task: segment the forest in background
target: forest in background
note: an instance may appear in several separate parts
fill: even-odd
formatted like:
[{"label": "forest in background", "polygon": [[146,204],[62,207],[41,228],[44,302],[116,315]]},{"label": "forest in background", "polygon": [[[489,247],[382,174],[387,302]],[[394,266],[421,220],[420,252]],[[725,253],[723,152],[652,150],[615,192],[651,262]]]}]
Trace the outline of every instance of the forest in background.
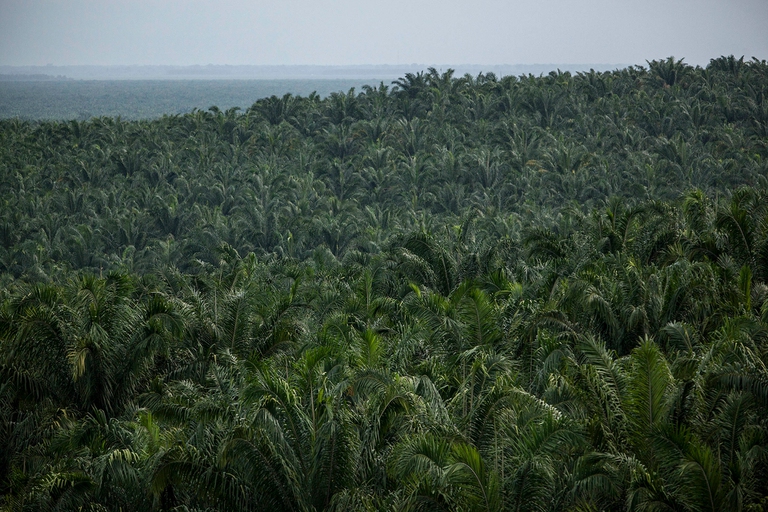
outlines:
[{"label": "forest in background", "polygon": [[105,117],[65,122],[0,121],[0,501],[3,510],[685,510],[768,510],[768,101],[768,63],[721,56],[702,69],[672,58],[610,72],[554,73],[544,76],[455,75],[434,70],[407,74],[392,84],[321,96],[271,96],[241,110],[216,108],[140,122]]},{"label": "forest in background", "polygon": [[289,92],[295,95],[308,95],[315,91],[322,98],[334,92],[364,85],[370,82],[364,79],[261,79],[257,80],[207,79],[124,80],[3,80],[0,74],[0,119],[41,120],[50,121],[89,120],[95,117],[118,117],[122,120],[152,120],[166,115],[185,114],[197,109],[207,110],[213,104],[224,110],[249,106],[260,99]]}]

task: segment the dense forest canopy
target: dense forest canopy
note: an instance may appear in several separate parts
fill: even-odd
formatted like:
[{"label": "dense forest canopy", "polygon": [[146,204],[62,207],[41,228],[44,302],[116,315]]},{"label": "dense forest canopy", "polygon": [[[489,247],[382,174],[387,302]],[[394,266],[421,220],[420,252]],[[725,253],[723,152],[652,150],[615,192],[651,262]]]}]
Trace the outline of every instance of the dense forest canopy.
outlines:
[{"label": "dense forest canopy", "polygon": [[139,122],[110,118],[63,122],[0,121],[0,493],[3,510],[674,510],[679,511],[768,510],[768,62],[720,57],[702,69],[671,58],[617,71],[497,77],[493,73],[459,77],[433,70],[406,75],[391,84],[329,95],[267,97],[244,111],[214,108]]}]

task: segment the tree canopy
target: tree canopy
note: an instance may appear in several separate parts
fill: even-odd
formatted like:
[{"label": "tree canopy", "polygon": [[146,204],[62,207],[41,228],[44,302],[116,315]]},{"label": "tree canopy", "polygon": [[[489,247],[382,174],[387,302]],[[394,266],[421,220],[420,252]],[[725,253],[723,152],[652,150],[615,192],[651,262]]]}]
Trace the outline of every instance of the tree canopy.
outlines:
[{"label": "tree canopy", "polygon": [[429,70],[357,92],[266,98],[244,111],[215,109],[142,121],[105,118],[64,122],[0,121],[0,503],[4,510],[457,510],[580,511],[607,510],[754,511],[768,509],[768,63],[721,56],[702,69],[672,58],[612,72],[513,77],[463,76]]}]

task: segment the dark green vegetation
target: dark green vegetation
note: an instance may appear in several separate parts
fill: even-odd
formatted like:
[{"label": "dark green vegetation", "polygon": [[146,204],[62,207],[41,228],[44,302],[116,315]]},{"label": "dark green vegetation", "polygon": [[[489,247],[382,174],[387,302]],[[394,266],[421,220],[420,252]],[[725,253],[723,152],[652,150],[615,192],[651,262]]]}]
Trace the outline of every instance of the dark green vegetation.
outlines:
[{"label": "dark green vegetation", "polygon": [[768,511],[768,167],[768,64],[721,57],[702,70],[671,59],[615,72],[498,79],[492,75],[458,78],[434,72],[406,76],[390,88],[367,88],[361,93],[264,99],[242,113],[215,109],[139,123],[109,119],[62,123],[0,122],[2,307],[0,314],[0,491],[4,510],[595,510]]},{"label": "dark green vegetation", "polygon": [[[216,105],[223,109],[248,106],[258,99],[288,92],[295,94],[308,95],[315,91],[323,98],[333,92],[363,85],[367,81],[360,79],[314,79],[204,80],[49,80],[37,79],[4,81],[0,75],[0,118],[18,118],[26,120],[85,120],[95,117],[107,116],[133,120],[158,118],[165,114],[182,114]],[[5,78],[17,78],[7,74]]]}]

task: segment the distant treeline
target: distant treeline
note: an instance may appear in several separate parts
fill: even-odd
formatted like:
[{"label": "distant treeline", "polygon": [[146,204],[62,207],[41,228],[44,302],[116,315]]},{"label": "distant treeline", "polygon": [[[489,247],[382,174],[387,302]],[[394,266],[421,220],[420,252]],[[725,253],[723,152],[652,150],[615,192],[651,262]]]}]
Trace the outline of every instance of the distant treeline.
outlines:
[{"label": "distant treeline", "polygon": [[54,81],[71,80],[73,79],[62,75],[56,75],[56,76],[44,74],[0,74],[0,81]]},{"label": "distant treeline", "polygon": [[261,98],[289,93],[305,96],[315,92],[322,97],[338,91],[362,87],[370,80],[331,80],[327,79],[301,80],[187,80],[178,78],[171,80],[88,80],[0,81],[0,119],[16,118],[28,120],[74,120],[82,121],[97,117],[119,117],[125,120],[156,119],[164,115],[188,113],[195,109],[207,110],[211,105],[217,105],[226,110],[233,107],[246,108]]},{"label": "distant treeline", "polygon": [[[103,66],[90,65],[70,66],[0,66],[0,74],[54,74],[64,75],[83,80],[122,80],[133,79],[150,80],[182,78],[221,79],[294,79],[298,80],[317,79],[366,79],[373,83],[383,80],[391,81],[408,73],[416,73],[424,70],[426,66],[418,64],[379,65],[209,65],[174,66],[170,65],[139,65],[127,66],[123,65]],[[574,72],[591,70],[606,71],[620,68],[626,66],[617,64],[529,64],[484,66],[467,64],[458,66],[446,65],[433,66],[439,70],[455,69],[459,74],[469,73],[475,75],[482,72],[492,72],[498,75],[545,74],[557,69]]]}]

